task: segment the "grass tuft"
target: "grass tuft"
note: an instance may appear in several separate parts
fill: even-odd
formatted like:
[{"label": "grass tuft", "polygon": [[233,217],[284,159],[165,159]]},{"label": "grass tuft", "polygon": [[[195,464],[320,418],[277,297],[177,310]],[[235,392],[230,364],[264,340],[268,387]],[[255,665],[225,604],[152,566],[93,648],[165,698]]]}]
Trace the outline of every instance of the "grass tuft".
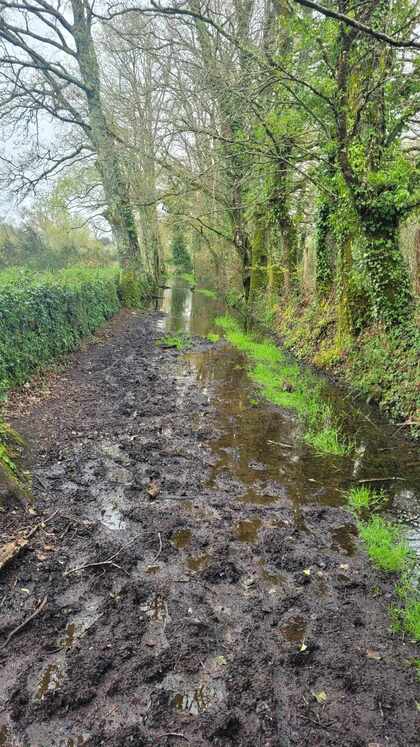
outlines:
[{"label": "grass tuft", "polygon": [[[416,577],[418,573],[415,554],[410,548],[404,537],[404,530],[401,526],[393,524],[376,513],[365,521],[359,519],[357,523],[360,536],[364,542],[369,556],[376,566],[386,572],[399,574],[400,578],[396,587],[396,591],[401,601],[400,605],[391,608],[392,627],[396,631],[404,630],[415,640],[420,640],[420,602],[416,585]],[[359,516],[378,509],[386,502],[386,496],[382,491],[378,492],[364,486],[351,488],[347,494],[348,503],[352,510]]]},{"label": "grass tuft", "polygon": [[385,500],[385,495],[381,492],[377,492],[366,486],[362,486],[358,487],[354,487],[347,492],[347,500],[350,507],[356,514],[360,514],[367,511],[367,510],[376,508],[382,504]]},{"label": "grass tuft", "polygon": [[182,350],[187,348],[190,346],[191,342],[188,336],[179,334],[181,335],[168,335],[158,340],[157,343],[159,346],[167,348],[173,348],[178,350]]},{"label": "grass tuft", "polygon": [[366,544],[368,554],[376,565],[383,570],[389,572],[402,572],[406,569],[407,564],[411,557],[410,549],[403,537],[403,532],[400,527],[392,524],[379,515],[375,515],[368,522],[359,522],[358,526],[360,535]]},{"label": "grass tuft", "polygon": [[217,343],[220,339],[220,335],[219,335],[216,333],[209,333],[207,336],[208,341],[213,343]]}]

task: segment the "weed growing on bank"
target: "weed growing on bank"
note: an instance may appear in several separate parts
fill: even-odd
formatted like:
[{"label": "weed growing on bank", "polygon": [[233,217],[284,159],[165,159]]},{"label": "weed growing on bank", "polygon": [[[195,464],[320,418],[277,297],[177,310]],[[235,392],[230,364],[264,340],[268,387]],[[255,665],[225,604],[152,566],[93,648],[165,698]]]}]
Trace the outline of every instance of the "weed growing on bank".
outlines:
[{"label": "weed growing on bank", "polygon": [[380,506],[385,501],[385,497],[383,493],[374,491],[366,486],[359,486],[351,489],[347,494],[347,501],[352,510],[357,514],[360,514],[368,510],[371,510]]},{"label": "weed growing on bank", "polygon": [[220,316],[215,321],[224,331],[226,337],[233,346],[251,358],[253,363],[249,371],[250,378],[258,384],[265,398],[280,407],[296,411],[305,426],[304,440],[319,453],[342,456],[349,452],[349,446],[345,441],[335,420],[332,408],[322,399],[321,384],[310,374],[302,372],[298,365],[288,360],[279,348],[272,342],[268,340],[259,341],[241,329],[235,319],[229,316]]},{"label": "weed growing on bank", "polygon": [[420,640],[420,601],[416,585],[417,578],[416,559],[415,553],[411,550],[405,538],[403,528],[385,519],[378,514],[372,513],[385,503],[385,497],[383,493],[372,490],[367,487],[356,487],[347,492],[348,505],[357,516],[371,512],[370,517],[365,520],[358,519],[357,523],[359,535],[365,544],[368,555],[374,564],[384,572],[398,574],[400,579],[396,587],[396,592],[401,601],[400,605],[391,608],[391,617],[394,630],[405,631],[416,640]]}]

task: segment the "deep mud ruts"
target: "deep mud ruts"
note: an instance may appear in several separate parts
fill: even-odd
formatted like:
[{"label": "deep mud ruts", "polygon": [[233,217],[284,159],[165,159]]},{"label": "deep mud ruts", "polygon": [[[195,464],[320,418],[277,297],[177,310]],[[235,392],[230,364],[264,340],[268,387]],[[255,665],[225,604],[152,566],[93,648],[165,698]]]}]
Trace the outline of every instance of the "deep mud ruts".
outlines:
[{"label": "deep mud ruts", "polygon": [[[51,394],[14,420],[31,445],[27,464],[33,475],[36,513],[28,515],[16,504],[1,514],[1,541],[57,512],[0,576],[0,643],[47,597],[46,607],[0,651],[0,744],[38,747],[92,745],[127,746],[244,745],[251,747],[312,747],[332,745],[343,747],[406,747],[417,745],[415,648],[389,630],[388,607],[392,599],[392,583],[373,569],[358,547],[350,514],[338,505],[302,504],[298,521],[285,476],[274,479],[275,460],[265,485],[261,489],[263,443],[255,460],[223,445],[224,429],[235,422],[233,413],[215,417],[220,393],[214,381],[201,382],[198,366],[183,362],[183,354],[157,347],[160,315],[123,312],[108,325],[95,343],[73,356],[67,371],[51,385]],[[250,477],[241,491],[241,470],[247,468],[260,486],[249,499]],[[224,465],[214,477],[222,450],[239,469]],[[194,350],[204,352],[211,346],[197,339]],[[300,470],[299,462],[290,460],[290,469]]]}]

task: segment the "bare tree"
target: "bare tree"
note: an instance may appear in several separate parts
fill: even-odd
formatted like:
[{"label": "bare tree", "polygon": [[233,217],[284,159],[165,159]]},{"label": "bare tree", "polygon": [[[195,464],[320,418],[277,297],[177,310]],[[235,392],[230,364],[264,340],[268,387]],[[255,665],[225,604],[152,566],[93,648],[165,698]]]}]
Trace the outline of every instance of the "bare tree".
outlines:
[{"label": "bare tree", "polygon": [[[35,127],[39,146],[32,154],[32,163],[19,186],[24,189],[33,186],[82,158],[93,158],[101,179],[107,206],[105,215],[113,229],[123,265],[138,270],[142,269],[142,259],[126,176],[122,167],[118,139],[107,118],[102,98],[101,77],[93,30],[93,12],[94,0],[70,0],[68,11],[59,0],[15,0],[0,0],[1,92],[0,117],[14,126]],[[67,127],[64,145],[73,147],[60,156],[43,147],[40,133],[47,117]],[[34,178],[29,174],[36,161],[41,166],[40,173]]]}]

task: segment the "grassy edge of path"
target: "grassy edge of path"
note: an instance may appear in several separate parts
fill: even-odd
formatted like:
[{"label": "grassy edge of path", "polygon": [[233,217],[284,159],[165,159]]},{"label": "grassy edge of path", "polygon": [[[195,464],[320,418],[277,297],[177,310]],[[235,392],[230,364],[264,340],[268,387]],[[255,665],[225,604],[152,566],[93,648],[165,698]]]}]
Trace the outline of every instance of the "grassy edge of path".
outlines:
[{"label": "grassy edge of path", "polygon": [[227,340],[236,348],[247,355],[251,362],[248,375],[259,387],[264,397],[278,406],[296,412],[304,426],[304,441],[312,446],[319,453],[343,457],[351,451],[351,446],[346,440],[334,415],[331,405],[324,401],[321,391],[322,385],[311,372],[304,372],[297,363],[290,361],[274,342],[268,339],[260,341],[250,334],[243,331],[238,323],[233,317],[227,315],[216,318],[215,323],[221,327]]}]

